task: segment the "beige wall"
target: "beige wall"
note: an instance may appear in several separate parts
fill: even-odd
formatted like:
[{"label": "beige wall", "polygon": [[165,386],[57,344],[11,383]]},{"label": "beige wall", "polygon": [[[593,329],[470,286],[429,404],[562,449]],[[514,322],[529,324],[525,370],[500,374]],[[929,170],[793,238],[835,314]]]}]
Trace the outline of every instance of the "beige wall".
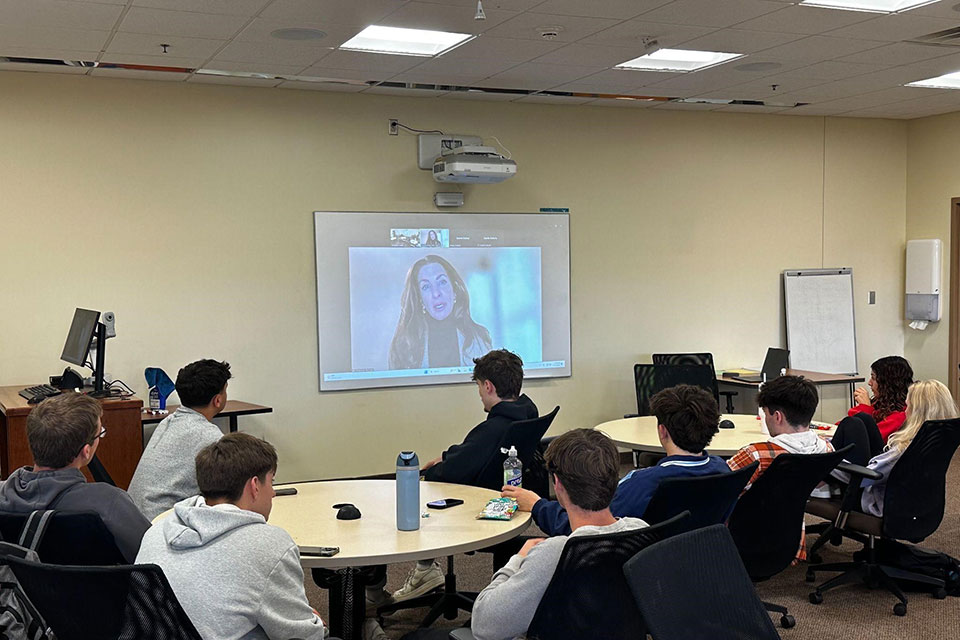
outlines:
[{"label": "beige wall", "polygon": [[960,197],[960,174],[957,170],[957,146],[960,141],[960,114],[956,113],[911,121],[908,125],[908,172],[907,239],[940,238],[943,242],[942,321],[932,324],[923,332],[906,329],[905,343],[906,357],[912,362],[917,378],[935,378],[945,382],[951,374],[948,370],[949,362],[949,298],[950,206],[951,198]]},{"label": "beige wall", "polygon": [[[888,121],[513,104],[175,84],[9,73],[0,74],[0,111],[3,247],[0,260],[9,305],[0,320],[0,385],[39,381],[63,366],[57,359],[73,306],[116,310],[119,336],[109,344],[107,370],[143,393],[143,367],[159,365],[171,373],[197,357],[227,358],[233,366],[232,396],[277,407],[273,415],[245,419],[243,428],[273,440],[281,452],[281,480],[388,472],[400,448],[414,448],[429,459],[483,417],[473,385],[320,394],[317,390],[317,352],[312,210],[430,211],[436,183],[416,165],[414,136],[386,136],[390,116],[416,127],[500,137],[520,164],[518,177],[500,185],[465,186],[467,211],[537,211],[540,206],[571,208],[573,378],[530,382],[525,388],[543,409],[562,404],[554,431],[597,424],[633,410],[631,366],[654,351],[711,350],[720,368],[760,362],[765,348],[782,342],[781,269],[850,265],[856,272],[857,327],[862,367],[877,355],[903,350],[900,293],[902,257],[890,261],[876,251],[902,248],[905,231],[907,125]],[[823,418],[836,420],[844,404],[835,389]],[[878,291],[878,305],[866,307],[866,290]]]}]

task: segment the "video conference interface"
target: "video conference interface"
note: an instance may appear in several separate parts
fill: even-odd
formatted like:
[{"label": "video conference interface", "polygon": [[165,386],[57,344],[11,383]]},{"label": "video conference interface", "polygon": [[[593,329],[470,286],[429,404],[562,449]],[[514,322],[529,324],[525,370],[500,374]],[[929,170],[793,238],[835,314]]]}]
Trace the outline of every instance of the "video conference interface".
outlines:
[{"label": "video conference interface", "polygon": [[439,214],[315,212],[320,380],[321,391],[470,381],[474,359],[493,349],[507,348],[523,358],[526,377],[570,376],[569,230],[567,214]]}]

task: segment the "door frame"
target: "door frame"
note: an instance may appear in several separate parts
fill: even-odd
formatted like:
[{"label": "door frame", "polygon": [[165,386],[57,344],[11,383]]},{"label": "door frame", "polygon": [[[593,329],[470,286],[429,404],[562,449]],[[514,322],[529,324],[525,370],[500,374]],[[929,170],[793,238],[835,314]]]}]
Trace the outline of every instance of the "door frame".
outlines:
[{"label": "door frame", "polygon": [[949,355],[948,386],[955,400],[960,400],[960,344],[960,287],[960,277],[955,277],[960,271],[960,197],[951,199],[950,223],[950,265],[948,274],[949,284]]}]

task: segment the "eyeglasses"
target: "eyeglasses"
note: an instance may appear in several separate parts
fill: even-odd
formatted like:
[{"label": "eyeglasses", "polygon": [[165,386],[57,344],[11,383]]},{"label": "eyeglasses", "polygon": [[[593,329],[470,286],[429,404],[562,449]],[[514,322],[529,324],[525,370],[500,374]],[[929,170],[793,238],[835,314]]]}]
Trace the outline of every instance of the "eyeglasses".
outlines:
[{"label": "eyeglasses", "polygon": [[94,438],[90,440],[90,444],[92,444],[95,440],[104,438],[107,431],[107,430],[101,426],[101,430]]}]

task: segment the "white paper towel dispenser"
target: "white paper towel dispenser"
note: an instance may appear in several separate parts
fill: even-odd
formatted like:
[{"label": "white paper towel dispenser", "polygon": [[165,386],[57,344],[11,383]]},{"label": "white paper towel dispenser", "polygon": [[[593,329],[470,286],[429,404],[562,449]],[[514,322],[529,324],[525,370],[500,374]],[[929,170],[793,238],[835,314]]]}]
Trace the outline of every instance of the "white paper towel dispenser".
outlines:
[{"label": "white paper towel dispenser", "polygon": [[941,309],[942,242],[938,239],[908,240],[906,251],[906,287],[905,314],[914,329],[925,329],[927,323],[940,321]]}]

